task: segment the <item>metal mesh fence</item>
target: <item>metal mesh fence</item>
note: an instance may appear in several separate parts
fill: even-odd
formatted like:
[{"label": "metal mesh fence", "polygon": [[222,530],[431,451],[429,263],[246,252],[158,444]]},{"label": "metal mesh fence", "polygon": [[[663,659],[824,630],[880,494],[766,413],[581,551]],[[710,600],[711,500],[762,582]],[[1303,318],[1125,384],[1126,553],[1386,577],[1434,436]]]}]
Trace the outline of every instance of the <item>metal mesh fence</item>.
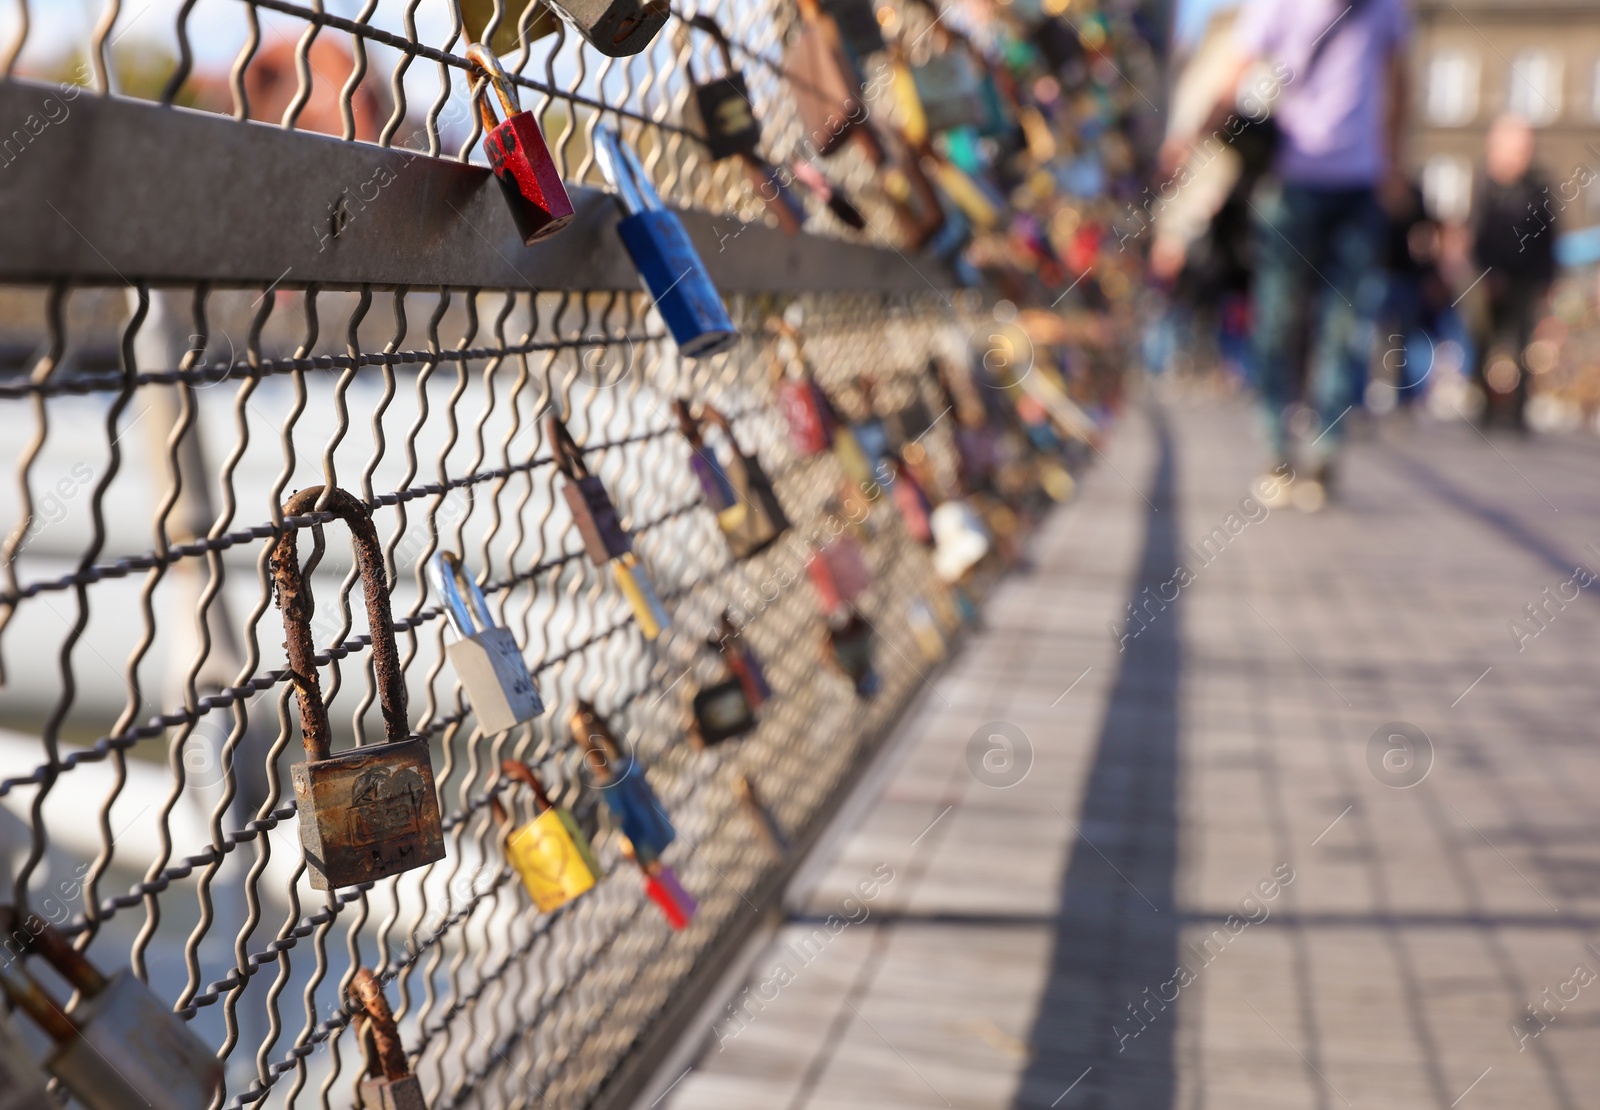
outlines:
[{"label": "metal mesh fence", "polygon": [[[45,36],[35,24],[59,24],[62,13],[21,0],[13,41],[0,48],[0,74],[48,74],[99,93],[133,96],[372,143],[378,146],[481,163],[483,128],[472,94],[484,88],[465,58],[468,28],[451,0],[409,0],[403,7],[366,0],[352,16],[286,0],[214,0],[133,7],[109,0],[93,30],[84,27],[79,52],[62,55],[59,36]],[[729,217],[729,235],[743,222],[769,222],[760,185],[737,160],[711,161],[699,136],[691,86],[727,71],[713,38],[687,28],[688,11],[679,11],[647,49],[629,58],[606,58],[540,5],[468,0],[489,19],[476,31],[514,49],[503,60],[525,108],[535,114],[568,184],[606,184],[593,155],[594,127],[608,122],[639,146],[658,189],[667,202]],[[818,135],[808,131],[797,110],[796,89],[814,87],[785,64],[783,45],[798,21],[795,7],[760,0],[706,6],[732,47],[733,67],[745,77],[754,115],[761,121],[763,155],[777,165],[815,158]],[[827,161],[826,174],[847,189],[869,225],[858,231],[839,223],[814,196],[806,195],[812,233],[895,244],[906,238],[882,192],[883,174],[859,149],[847,149]],[[912,59],[927,57],[936,16],[910,0],[894,8]],[[890,73],[881,63],[868,74],[863,98],[868,116],[894,123],[904,111],[889,92]],[[960,9],[940,13],[936,22],[984,38],[981,24],[969,28]],[[353,219],[372,198],[354,182],[342,204]],[[160,21],[151,8],[177,7],[171,27],[140,26]],[[197,68],[196,55],[211,59],[212,69]]]},{"label": "metal mesh fence", "polygon": [[[432,1106],[585,1106],[661,1008],[781,861],[733,790],[739,774],[756,782],[779,828],[799,836],[844,786],[857,759],[925,680],[906,607],[937,590],[929,559],[888,506],[839,502],[844,477],[833,457],[796,454],[776,406],[774,373],[801,353],[764,323],[777,314],[799,325],[805,359],[844,405],[944,413],[927,361],[962,362],[975,299],[883,293],[727,296],[742,342],[713,360],[683,361],[642,293],[500,289],[323,288],[264,271],[250,288],[152,284],[133,271],[121,287],[65,279],[0,290],[0,418],[14,479],[0,490],[0,729],[0,837],[14,902],[55,923],[105,969],[132,966],[227,1062],[219,1105],[348,1106],[363,1063],[343,998],[360,966],[385,975],[414,1066]],[[268,560],[292,491],[320,484],[348,489],[371,508],[381,541],[413,729],[430,740],[448,851],[445,861],[377,883],[318,893],[307,881],[287,768],[303,757]],[[348,17],[313,3],[180,4],[168,33],[174,63],[138,87],[116,61],[121,31],[137,14],[112,1],[85,38],[85,63],[98,90],[259,117],[276,94],[283,124],[464,158],[479,147],[460,30],[451,5],[365,5]],[[595,182],[592,128],[610,116],[639,144],[664,196],[687,207],[762,219],[746,179],[707,160],[683,124],[689,44],[669,29],[635,59],[603,59],[561,24],[509,61],[569,180]],[[674,933],[643,894],[565,724],[576,698],[593,701],[644,765],[680,836],[666,856],[701,906],[689,929]],[[298,519],[324,690],[339,747],[383,739],[366,619],[345,527],[318,513]],[[548,713],[504,733],[484,734],[443,654],[446,621],[423,567],[436,550],[458,551],[529,662]],[[700,492],[670,406],[679,396],[714,403],[771,476],[795,530],[772,550],[735,562]],[[506,863],[492,799],[504,795],[513,826],[532,818],[527,798],[502,791],[504,758],[529,762],[593,837],[608,874],[595,891],[552,913],[536,913]],[[561,497],[541,416],[558,411],[615,500],[674,623],[659,640],[646,640],[605,570],[590,564]],[[875,630],[882,694],[864,701],[823,664],[823,619],[803,562],[842,526],[862,535],[874,583],[856,605]],[[685,743],[691,693],[723,672],[706,638],[731,608],[775,690],[754,735],[704,752]],[[747,2],[721,11],[775,151],[803,142],[776,62],[788,12]],[[828,167],[854,189],[875,242],[895,237],[868,164],[850,152]],[[28,71],[45,18],[24,3],[1,69]],[[946,477],[955,465],[949,420],[937,419],[920,442]],[[230,34],[240,42],[224,87],[204,76]],[[252,67],[287,60],[293,75],[266,82]],[[819,215],[828,236],[854,232]]]}]

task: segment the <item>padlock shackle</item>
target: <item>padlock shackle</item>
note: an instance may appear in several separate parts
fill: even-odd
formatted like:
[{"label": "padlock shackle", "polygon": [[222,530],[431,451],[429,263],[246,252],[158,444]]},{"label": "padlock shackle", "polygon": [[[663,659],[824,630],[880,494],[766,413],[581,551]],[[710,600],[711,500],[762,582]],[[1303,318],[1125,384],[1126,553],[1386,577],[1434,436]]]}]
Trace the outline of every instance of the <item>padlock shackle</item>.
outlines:
[{"label": "padlock shackle", "polygon": [[[367,505],[340,487],[331,489],[323,510],[345,521],[350,530],[367,611],[373,660],[387,741],[404,741],[409,735],[406,688],[399,660],[386,584],[383,551]],[[270,559],[278,604],[283,613],[290,675],[296,689],[304,748],[311,762],[328,758],[331,742],[331,730],[321,691],[311,624],[315,601],[299,565],[297,543],[299,527],[286,524]],[[285,519],[313,512],[325,490],[320,485],[298,491],[281,507]]]},{"label": "padlock shackle", "polygon": [[699,416],[695,415],[687,398],[674,401],[674,411],[683,435],[689,440],[692,446],[699,447],[703,444],[702,425],[708,422],[723,432],[735,454],[742,457],[743,453],[735,436],[731,422],[715,405],[709,402],[701,402]]},{"label": "padlock shackle", "polygon": [[[33,949],[46,958],[73,985],[88,995],[96,995],[106,988],[106,981],[75,948],[46,924],[39,933],[18,925],[15,908],[0,904],[0,935],[14,937],[21,931],[30,935],[16,958],[0,958],[0,992],[29,1017],[58,1045],[77,1039],[78,1031],[70,1018],[22,966],[21,956]],[[66,967],[60,963],[62,946],[73,955],[66,956]],[[44,945],[37,944],[47,931],[52,939]],[[95,988],[77,987],[80,981],[93,983]],[[88,969],[88,976],[83,976],[83,969]]]},{"label": "padlock shackle", "polygon": [[79,1032],[70,1019],[34,980],[21,971],[20,967],[9,961],[0,961],[0,994],[9,999],[13,1007],[24,1012],[57,1044],[65,1044],[76,1038]]},{"label": "padlock shackle", "polygon": [[36,932],[27,926],[26,921],[18,923],[15,907],[0,907],[0,933],[15,935],[20,932],[29,935],[23,950],[36,953],[48,963],[76,990],[89,997],[102,993],[108,985],[108,979],[101,973],[60,933],[35,915],[29,916],[40,921],[42,927]]},{"label": "padlock shackle", "polygon": [[349,998],[355,1010],[365,1015],[371,1034],[382,1076],[385,1080],[394,1081],[408,1078],[411,1074],[395,1020],[378,978],[370,969],[362,967],[357,972],[349,988]]},{"label": "padlock shackle", "polygon": [[734,434],[731,422],[716,406],[709,402],[703,402],[701,406],[701,419],[709,422],[723,431],[737,454],[740,450]]},{"label": "padlock shackle", "polygon": [[468,638],[495,626],[486,598],[474,579],[467,575],[460,560],[454,553],[440,550],[428,562],[428,575],[443,604],[448,620],[462,638]]},{"label": "padlock shackle", "polygon": [[[482,71],[495,91],[507,120],[521,111],[519,99],[515,87],[495,54],[485,44],[473,43],[467,47],[466,56],[470,65]],[[483,95],[485,89],[475,99],[486,134],[499,125]]]},{"label": "padlock shackle", "polygon": [[[690,18],[688,22],[689,26],[710,35],[717,44],[724,62],[726,76],[732,76],[734,72],[730,41],[712,16],[705,13],[699,13]],[[691,58],[693,53],[691,48]]]},{"label": "padlock shackle", "polygon": [[608,781],[615,777],[611,765],[624,757],[607,724],[590,702],[579,698],[570,721],[570,728],[574,739],[585,747],[585,757],[594,772]]},{"label": "padlock shackle", "polygon": [[584,460],[582,451],[559,416],[552,410],[546,417],[546,432],[557,467],[569,479],[575,481],[592,476]]},{"label": "padlock shackle", "polygon": [[700,420],[695,417],[689,400],[684,398],[673,401],[673,412],[679,426],[681,434],[690,442],[691,446],[698,448],[702,445],[703,439],[700,426]]},{"label": "padlock shackle", "polygon": [[69,1042],[79,1034],[77,1028],[61,1007],[49,995],[21,966],[20,956],[32,951],[42,957],[74,988],[90,999],[106,990],[108,981],[68,940],[36,915],[29,915],[31,919],[40,921],[41,929],[37,932],[19,920],[14,906],[0,907],[0,934],[16,939],[21,933],[26,937],[17,960],[0,958],[0,990],[16,1007],[21,1009],[57,1043]]},{"label": "padlock shackle", "polygon": [[645,171],[639,156],[614,127],[602,124],[596,126],[594,136],[594,154],[603,174],[618,190],[618,194],[629,215],[637,215],[643,212],[664,210],[664,204]]},{"label": "padlock shackle", "polygon": [[552,809],[554,805],[542,783],[529,765],[523,761],[507,758],[501,764],[502,774],[516,782],[526,785],[534,792],[538,813],[542,814]]}]

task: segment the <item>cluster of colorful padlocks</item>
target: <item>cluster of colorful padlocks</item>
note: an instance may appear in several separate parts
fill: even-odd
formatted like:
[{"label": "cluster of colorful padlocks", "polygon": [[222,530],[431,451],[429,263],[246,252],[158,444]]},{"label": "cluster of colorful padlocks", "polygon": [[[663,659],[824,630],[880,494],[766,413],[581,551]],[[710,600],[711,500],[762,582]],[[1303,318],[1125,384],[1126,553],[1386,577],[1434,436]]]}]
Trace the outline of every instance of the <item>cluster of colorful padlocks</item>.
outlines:
[{"label": "cluster of colorful padlocks", "polygon": [[[406,694],[386,587],[381,544],[367,505],[346,490],[317,486],[298,491],[282,507],[285,526],[270,559],[307,759],[291,767],[299,830],[310,883],[324,891],[372,882],[444,859],[445,845],[428,741],[409,732]],[[108,979],[40,918],[0,908],[0,932],[11,958],[0,959],[0,986],[59,1046],[39,1066],[0,1022],[0,1110],[48,1110],[46,1075],[54,1075],[88,1110],[128,1110],[145,1105],[205,1110],[219,1081],[221,1064],[192,1031],[126,970]],[[908,536],[929,549],[951,591],[912,603],[911,632],[929,662],[940,657],[966,597],[959,585],[980,563],[999,556],[1016,519],[995,492],[1001,430],[984,417],[957,416],[955,433],[960,465],[955,489],[936,501],[919,441],[936,421],[920,400],[886,418],[875,413],[871,380],[857,383],[868,415],[848,422],[799,357],[779,373],[778,393],[794,450],[805,457],[831,452],[846,476],[843,491],[887,496]],[[366,606],[386,740],[334,754],[311,632],[313,601],[298,559],[298,529],[332,516],[349,526]],[[454,553],[440,550],[427,563],[427,578],[453,633],[444,650],[485,733],[501,733],[546,711],[512,631],[495,623],[481,588]],[[579,700],[568,724],[617,829],[621,856],[640,870],[644,891],[673,929],[687,928],[697,904],[662,856],[677,834],[641,763],[623,748],[593,704]],[[774,545],[792,526],[780,498],[755,456],[740,449],[730,421],[712,405],[679,400],[674,409],[700,488],[734,559],[746,559]],[[603,867],[570,809],[554,803],[532,767],[508,758],[489,803],[500,827],[512,824],[501,795],[527,788],[534,802],[535,819],[506,833],[503,852],[538,910],[550,913],[597,886]],[[545,425],[562,491],[589,558],[609,567],[644,636],[655,639],[670,622],[609,494],[558,417]],[[870,572],[854,528],[846,527],[809,554],[806,567],[828,627],[826,656],[864,699],[878,691],[871,627],[852,604],[870,585]],[[706,640],[722,657],[726,676],[694,694],[691,738],[704,747],[751,733],[773,690],[729,610]],[[422,1107],[377,977],[363,968],[351,987],[350,1011],[368,1060],[363,1107]],[[786,837],[747,776],[734,786],[760,837],[779,854],[788,850]],[[28,953],[50,964],[83,999],[70,1015],[22,967]],[[932,373],[952,411],[972,412],[940,374]],[[789,325],[774,319],[772,329],[799,338]]]},{"label": "cluster of colorful padlocks", "polygon": [[[409,732],[406,695],[385,581],[382,548],[367,505],[346,490],[317,486],[298,491],[282,507],[285,526],[270,559],[307,758],[291,767],[300,837],[311,885],[327,891],[372,882],[442,860],[446,850],[428,740]],[[0,925],[13,959],[0,959],[0,986],[59,1046],[40,1067],[0,1023],[0,1110],[48,1110],[46,1075],[54,1075],[89,1110],[128,1110],[145,1105],[205,1110],[220,1079],[220,1063],[192,1031],[127,971],[107,979],[42,919],[0,908]],[[983,513],[961,487],[934,506],[918,441],[936,422],[920,401],[895,414],[846,421],[799,357],[777,382],[792,445],[802,456],[833,452],[847,478],[842,491],[888,496],[908,536],[931,549],[946,578],[956,583],[994,551],[1008,511],[998,500]],[[366,605],[385,740],[333,754],[311,631],[313,600],[298,559],[298,530],[331,517],[346,522]],[[427,563],[427,578],[453,633],[444,650],[485,733],[501,733],[546,711],[512,631],[495,623],[481,588],[454,553],[440,550]],[[579,700],[568,724],[617,829],[620,855],[640,870],[644,892],[674,930],[687,928],[697,904],[662,856],[677,834],[641,763],[620,744],[595,706]],[[755,456],[740,449],[730,421],[712,405],[679,400],[674,408],[701,490],[734,559],[746,559],[774,545],[792,526],[779,497]],[[554,803],[532,767],[508,758],[489,804],[502,828],[512,823],[500,794],[527,788],[537,816],[504,836],[504,855],[539,911],[553,911],[597,886],[603,867],[570,809]],[[670,622],[609,494],[558,417],[545,425],[563,494],[590,559],[609,567],[644,636],[655,639]],[[851,527],[810,553],[806,570],[828,624],[826,657],[865,699],[877,692],[872,629],[852,604],[871,584],[864,551]],[[692,740],[704,748],[751,733],[773,689],[729,610],[706,640],[722,657],[726,676],[694,693]],[[377,979],[363,968],[352,986],[350,1010],[370,1064],[360,1089],[364,1107],[422,1107]],[[914,602],[911,629],[929,661],[942,655],[962,592]],[[787,839],[747,776],[734,786],[761,839],[781,854]],[[22,967],[27,953],[48,962],[83,998],[70,1015]],[[963,475],[994,468],[978,451],[989,423],[957,420]],[[717,431],[723,451],[707,440],[707,428]]]},{"label": "cluster of colorful padlocks", "polygon": [[[369,883],[442,860],[446,850],[428,740],[411,733],[379,538],[367,504],[345,490],[318,486],[300,490],[281,506],[285,525],[270,559],[306,756],[291,769],[302,848],[311,886],[326,891]],[[999,430],[988,417],[957,416],[955,433],[960,465],[956,488],[939,497],[919,441],[937,421],[920,400],[887,417],[876,414],[870,378],[856,384],[867,415],[847,421],[800,356],[779,372],[777,391],[794,450],[803,457],[832,452],[846,478],[840,496],[865,495],[853,508],[834,501],[841,524],[885,493],[908,537],[928,548],[950,591],[912,603],[911,632],[928,661],[939,658],[967,600],[958,583],[1004,545],[1017,524],[1005,502],[976,491],[994,491]],[[0,1024],[0,1110],[48,1110],[46,1074],[54,1075],[89,1110],[128,1110],[146,1105],[205,1110],[220,1078],[220,1064],[193,1032],[127,971],[106,979],[39,917],[0,910],[14,957],[32,953],[50,964],[83,998],[70,1016],[13,960],[0,960],[0,986],[59,1046],[39,1067]],[[299,529],[332,517],[348,525],[365,599],[385,740],[333,754],[311,631],[313,600],[296,549]],[[512,631],[495,624],[484,594],[455,553],[440,550],[427,564],[427,576],[453,634],[444,649],[483,731],[499,734],[546,711]],[[662,857],[677,834],[642,765],[618,741],[595,706],[579,700],[568,723],[619,834],[620,855],[639,869],[645,893],[674,930],[688,927],[696,901]],[[771,547],[793,526],[758,458],[740,448],[730,421],[712,405],[674,404],[692,470],[732,557],[744,560]],[[527,788],[535,803],[536,818],[505,835],[504,855],[539,911],[551,912],[597,886],[603,868],[570,809],[554,803],[533,768],[508,759],[489,802],[501,826],[511,823],[499,793]],[[611,572],[644,637],[657,638],[671,622],[608,492],[559,418],[552,413],[545,425],[562,492],[589,559]],[[872,583],[856,520],[807,554],[806,570],[827,623],[825,656],[864,699],[878,692],[872,628],[853,603]],[[693,694],[691,740],[704,748],[751,733],[773,689],[729,610],[706,641],[722,658],[726,676]],[[361,1088],[365,1107],[422,1106],[375,977],[364,969],[352,990],[352,1015],[360,1015],[370,1071]],[[747,776],[736,781],[740,803],[764,841],[781,854],[787,839]],[[973,412],[932,366],[928,369],[953,411]],[[790,325],[774,318],[772,329],[798,340]]]},{"label": "cluster of colorful padlocks", "polygon": [[[291,769],[299,830],[310,883],[322,891],[372,882],[442,860],[446,850],[428,740],[411,732],[380,543],[368,505],[346,490],[318,486],[289,498],[270,561],[307,757]],[[807,554],[806,570],[827,625],[824,657],[863,699],[880,691],[872,627],[853,604],[872,583],[856,516],[843,501],[884,494],[910,539],[927,548],[948,590],[912,602],[908,623],[925,659],[941,658],[949,636],[973,611],[961,584],[983,563],[1016,561],[1027,496],[1063,497],[1070,484],[1040,404],[960,392],[940,365],[927,368],[953,419],[959,469],[954,484],[936,480],[920,440],[939,421],[920,399],[894,413],[879,413],[871,379],[857,381],[848,419],[809,370],[795,327],[775,317],[768,328],[791,342],[795,355],[777,368],[776,391],[792,447],[803,458],[831,452],[847,480],[833,508],[851,523]],[[193,1032],[127,970],[107,978],[37,916],[0,908],[0,988],[57,1046],[42,1062],[29,1056],[0,1015],[0,1110],[49,1110],[51,1075],[88,1110],[206,1110],[221,1080],[221,1063]],[[664,207],[635,151],[609,126],[594,128],[595,157],[627,213],[616,228],[680,351],[688,358],[711,356],[737,343],[740,335],[678,217]],[[313,601],[297,557],[297,530],[332,517],[349,526],[365,600],[386,739],[334,754],[311,632]],[[787,50],[798,106],[819,154],[858,136],[903,193],[901,211],[915,210],[916,164],[863,124],[861,82],[847,79],[847,59],[885,49],[871,5],[801,0],[802,26]],[[501,733],[546,711],[513,632],[495,624],[481,587],[457,555],[441,550],[428,562],[427,577],[452,631],[445,652],[483,732]],[[663,857],[676,832],[639,759],[622,746],[595,705],[578,700],[567,723],[616,826],[620,855],[640,872],[643,890],[674,930],[688,927],[697,904]],[[775,545],[793,526],[758,457],[740,447],[731,421],[713,405],[684,398],[674,404],[692,470],[733,559],[745,560]],[[575,212],[533,113],[519,110],[515,89],[491,49],[474,43],[466,57],[484,75],[484,148],[526,245],[561,232]],[[709,16],[694,16],[681,31],[711,36],[727,72],[704,80],[690,70],[694,103],[712,159],[743,162],[785,230],[796,230],[805,216],[780,176],[806,183],[845,224],[863,227],[862,214],[807,160],[782,176],[760,155],[761,130],[725,36]],[[536,817],[505,834],[504,853],[538,911],[550,913],[595,888],[604,869],[570,808],[554,803],[532,766],[507,759],[488,801],[502,829],[513,824],[502,795],[531,792]],[[655,640],[672,621],[608,491],[556,412],[544,425],[562,493],[590,561],[609,570],[645,638]],[[726,676],[692,695],[692,740],[705,747],[752,733],[773,690],[731,612],[724,612],[707,642],[721,656]],[[362,968],[353,979],[346,1008],[368,1062],[359,1095],[365,1107],[423,1107],[378,976]],[[984,128],[1006,109],[964,52],[949,50],[912,72],[922,115],[905,129]],[[658,0],[556,0],[562,15],[608,56],[632,55],[646,47],[670,14]],[[761,838],[780,853],[787,837],[746,776],[735,787]],[[70,1014],[24,968],[26,954],[51,965],[80,998]],[[961,177],[939,175],[944,190],[961,201]],[[506,114],[495,120],[489,89]]]}]

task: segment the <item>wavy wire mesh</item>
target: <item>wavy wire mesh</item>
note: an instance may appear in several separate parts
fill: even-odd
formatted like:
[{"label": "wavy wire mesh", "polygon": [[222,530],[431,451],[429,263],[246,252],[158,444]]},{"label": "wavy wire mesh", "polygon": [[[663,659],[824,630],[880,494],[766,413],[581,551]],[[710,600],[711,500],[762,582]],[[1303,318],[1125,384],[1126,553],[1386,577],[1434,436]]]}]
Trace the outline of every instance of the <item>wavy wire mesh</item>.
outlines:
[{"label": "wavy wire mesh", "polygon": [[[332,13],[321,0],[309,5],[281,0],[153,0],[136,9],[108,0],[93,31],[73,26],[81,17],[77,8],[17,1],[9,44],[0,21],[0,75],[51,76],[120,95],[140,97],[415,151],[485,163],[478,145],[483,129],[471,95],[477,88],[465,57],[466,29],[452,0],[408,0],[404,7],[363,0],[353,18]],[[492,14],[481,36],[488,39],[503,23],[516,47],[503,61],[524,103],[538,118],[555,162],[568,183],[605,184],[592,152],[594,128],[609,117],[640,150],[660,192],[667,202],[728,216],[731,235],[739,220],[773,223],[761,200],[761,189],[736,159],[711,162],[692,119],[691,82],[723,72],[721,55],[705,32],[687,32],[687,18],[697,10],[712,14],[730,41],[734,66],[744,74],[763,135],[762,152],[772,164],[815,158],[815,144],[799,116],[793,91],[804,79],[783,66],[783,44],[799,19],[795,7],[770,0],[739,0],[679,10],[646,50],[627,59],[602,56],[560,19],[551,19],[551,33],[531,39],[541,5],[492,0],[467,2]],[[824,172],[846,188],[868,222],[860,233],[839,222],[815,196],[801,190],[810,232],[900,246],[905,235],[882,191],[883,175],[853,144],[828,159]],[[912,57],[922,57],[931,47],[932,16],[912,0],[880,7],[894,12]],[[863,98],[868,114],[899,119],[882,62],[867,77]],[[974,31],[959,7],[941,13],[937,22]],[[145,14],[153,7],[177,9],[169,25]],[[61,55],[61,38],[81,40],[78,54]],[[364,209],[362,194],[347,199],[352,216]]]},{"label": "wavy wire mesh", "polygon": [[[224,1104],[340,1105],[361,1058],[343,1029],[343,988],[362,963],[392,974],[404,1034],[434,1105],[581,1105],[776,857],[735,801],[733,775],[750,772],[782,827],[799,831],[834,789],[860,746],[922,682],[904,607],[931,583],[927,558],[885,506],[867,515],[875,586],[859,607],[877,629],[884,694],[858,703],[845,680],[821,669],[822,621],[800,560],[837,526],[827,505],[843,481],[834,460],[796,458],[776,415],[771,368],[778,346],[758,331],[771,305],[734,304],[750,339],[714,362],[683,363],[651,329],[643,297],[453,291],[272,293],[147,289],[13,292],[45,327],[33,373],[0,391],[21,449],[0,611],[9,751],[30,747],[38,763],[0,782],[10,812],[35,817],[11,862],[17,900],[91,940],[90,956],[114,969],[124,958],[226,1055],[231,1069]],[[351,488],[373,506],[385,552],[414,728],[431,739],[450,856],[430,868],[325,896],[307,884],[285,770],[302,755],[265,558],[288,492],[325,481]],[[688,933],[674,937],[620,860],[564,723],[577,696],[594,700],[642,757],[682,838],[667,856],[703,907]],[[939,413],[923,361],[960,340],[938,300],[804,297],[805,352],[833,391],[871,369],[883,409],[921,399]],[[421,571],[439,548],[461,552],[526,653],[551,712],[503,735],[481,734],[442,655],[445,623]],[[611,874],[595,892],[550,915],[535,914],[503,860],[489,802],[503,757],[532,762],[592,832]],[[797,539],[735,564],[698,490],[669,402],[680,394],[713,401],[731,417],[741,447],[760,456],[796,525]],[[557,406],[616,500],[676,624],[659,642],[645,642],[618,591],[582,554],[536,415]],[[337,522],[304,550],[335,733],[373,743],[383,735],[348,535]],[[724,607],[733,608],[777,692],[752,738],[702,754],[685,744],[689,694],[722,672],[706,641]],[[604,312],[634,339],[603,345],[557,338],[569,328],[590,335]],[[100,342],[114,342],[123,364],[115,373],[86,366]],[[922,441],[949,467],[948,420]]]},{"label": "wavy wire mesh", "polygon": [[[932,414],[944,407],[922,370],[929,355],[964,358],[962,319],[941,296],[729,297],[746,340],[726,357],[685,364],[640,294],[297,288],[263,273],[254,289],[75,286],[0,288],[0,424],[17,461],[0,500],[0,666],[0,842],[16,900],[68,931],[105,970],[131,965],[228,1063],[219,1105],[347,1106],[364,1064],[341,999],[359,965],[386,973],[413,1063],[433,1107],[585,1104],[779,858],[735,800],[733,777],[750,773],[782,828],[797,834],[837,790],[858,752],[922,683],[905,606],[932,583],[926,556],[883,505],[867,518],[875,583],[859,607],[876,628],[884,693],[867,704],[821,665],[823,622],[800,561],[829,523],[842,478],[835,461],[794,456],[776,410],[772,368],[795,354],[761,330],[774,311],[801,318],[806,358],[835,393],[871,370],[882,412],[920,395]],[[286,770],[303,756],[266,561],[289,492],[323,482],[347,487],[371,505],[384,547],[413,727],[431,740],[449,855],[443,862],[366,887],[318,894],[307,883]],[[141,18],[112,1],[84,38],[96,88],[258,118],[269,107],[286,125],[477,157],[462,39],[450,5],[412,3],[376,24],[377,0],[347,19],[294,3],[182,3],[169,27],[154,12],[145,31],[170,37],[174,67],[138,83],[116,51]],[[664,194],[679,204],[760,218],[759,203],[734,168],[709,163],[682,125],[686,52],[673,23],[636,59],[604,60],[563,26],[511,58],[569,180],[598,180],[587,140],[604,109],[658,140],[646,156]],[[667,856],[702,906],[688,932],[672,933],[626,867],[564,722],[578,696],[593,700],[641,757],[681,836]],[[527,656],[550,711],[506,734],[482,735],[443,656],[445,620],[424,584],[424,561],[438,549],[459,551]],[[551,914],[536,914],[504,861],[490,803],[506,756],[531,762],[592,835],[609,875],[594,892]],[[796,526],[794,541],[735,564],[699,494],[669,403],[681,395],[714,402],[732,418],[741,447],[760,456]],[[300,544],[317,605],[313,625],[338,746],[383,738],[348,532],[336,522]],[[676,624],[660,641],[644,641],[619,592],[582,554],[537,417],[556,406],[619,506]],[[685,744],[689,695],[722,672],[705,640],[725,606],[738,614],[777,694],[752,737],[702,754]],[[790,14],[744,2],[724,12],[774,153],[797,148],[802,134],[773,64]],[[0,71],[39,73],[54,7],[22,4]],[[890,226],[867,163],[852,152],[831,162],[879,228]],[[276,46],[293,68],[292,91],[251,76]],[[948,477],[950,420],[922,440]],[[235,49],[222,101],[204,63]],[[346,40],[347,70],[330,73],[318,41]],[[386,84],[368,55],[396,54]],[[514,823],[532,817],[525,798],[510,794]]]}]

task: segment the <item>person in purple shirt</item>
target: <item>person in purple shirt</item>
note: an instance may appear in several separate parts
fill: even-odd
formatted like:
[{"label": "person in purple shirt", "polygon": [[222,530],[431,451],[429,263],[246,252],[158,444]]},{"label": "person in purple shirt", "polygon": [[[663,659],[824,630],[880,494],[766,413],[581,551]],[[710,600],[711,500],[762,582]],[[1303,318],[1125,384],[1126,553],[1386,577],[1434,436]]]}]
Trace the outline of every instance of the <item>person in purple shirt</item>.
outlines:
[{"label": "person in purple shirt", "polygon": [[[1307,451],[1310,473],[1295,480],[1293,502],[1309,511],[1320,508],[1332,485],[1345,415],[1358,400],[1351,389],[1371,351],[1374,321],[1384,290],[1381,257],[1385,221],[1381,200],[1407,195],[1395,158],[1405,105],[1404,53],[1411,30],[1405,0],[1247,0],[1236,22],[1222,92],[1200,135],[1174,135],[1162,149],[1162,169],[1174,174],[1197,148],[1226,142],[1267,109],[1272,123],[1251,128],[1272,136],[1270,171],[1251,198],[1258,248],[1254,288],[1254,342],[1260,398],[1274,468],[1291,462],[1288,417],[1298,392],[1318,417]],[[1262,63],[1264,76],[1250,82],[1252,95],[1235,107],[1241,81]],[[1296,343],[1298,312],[1309,311],[1307,343]]]}]

